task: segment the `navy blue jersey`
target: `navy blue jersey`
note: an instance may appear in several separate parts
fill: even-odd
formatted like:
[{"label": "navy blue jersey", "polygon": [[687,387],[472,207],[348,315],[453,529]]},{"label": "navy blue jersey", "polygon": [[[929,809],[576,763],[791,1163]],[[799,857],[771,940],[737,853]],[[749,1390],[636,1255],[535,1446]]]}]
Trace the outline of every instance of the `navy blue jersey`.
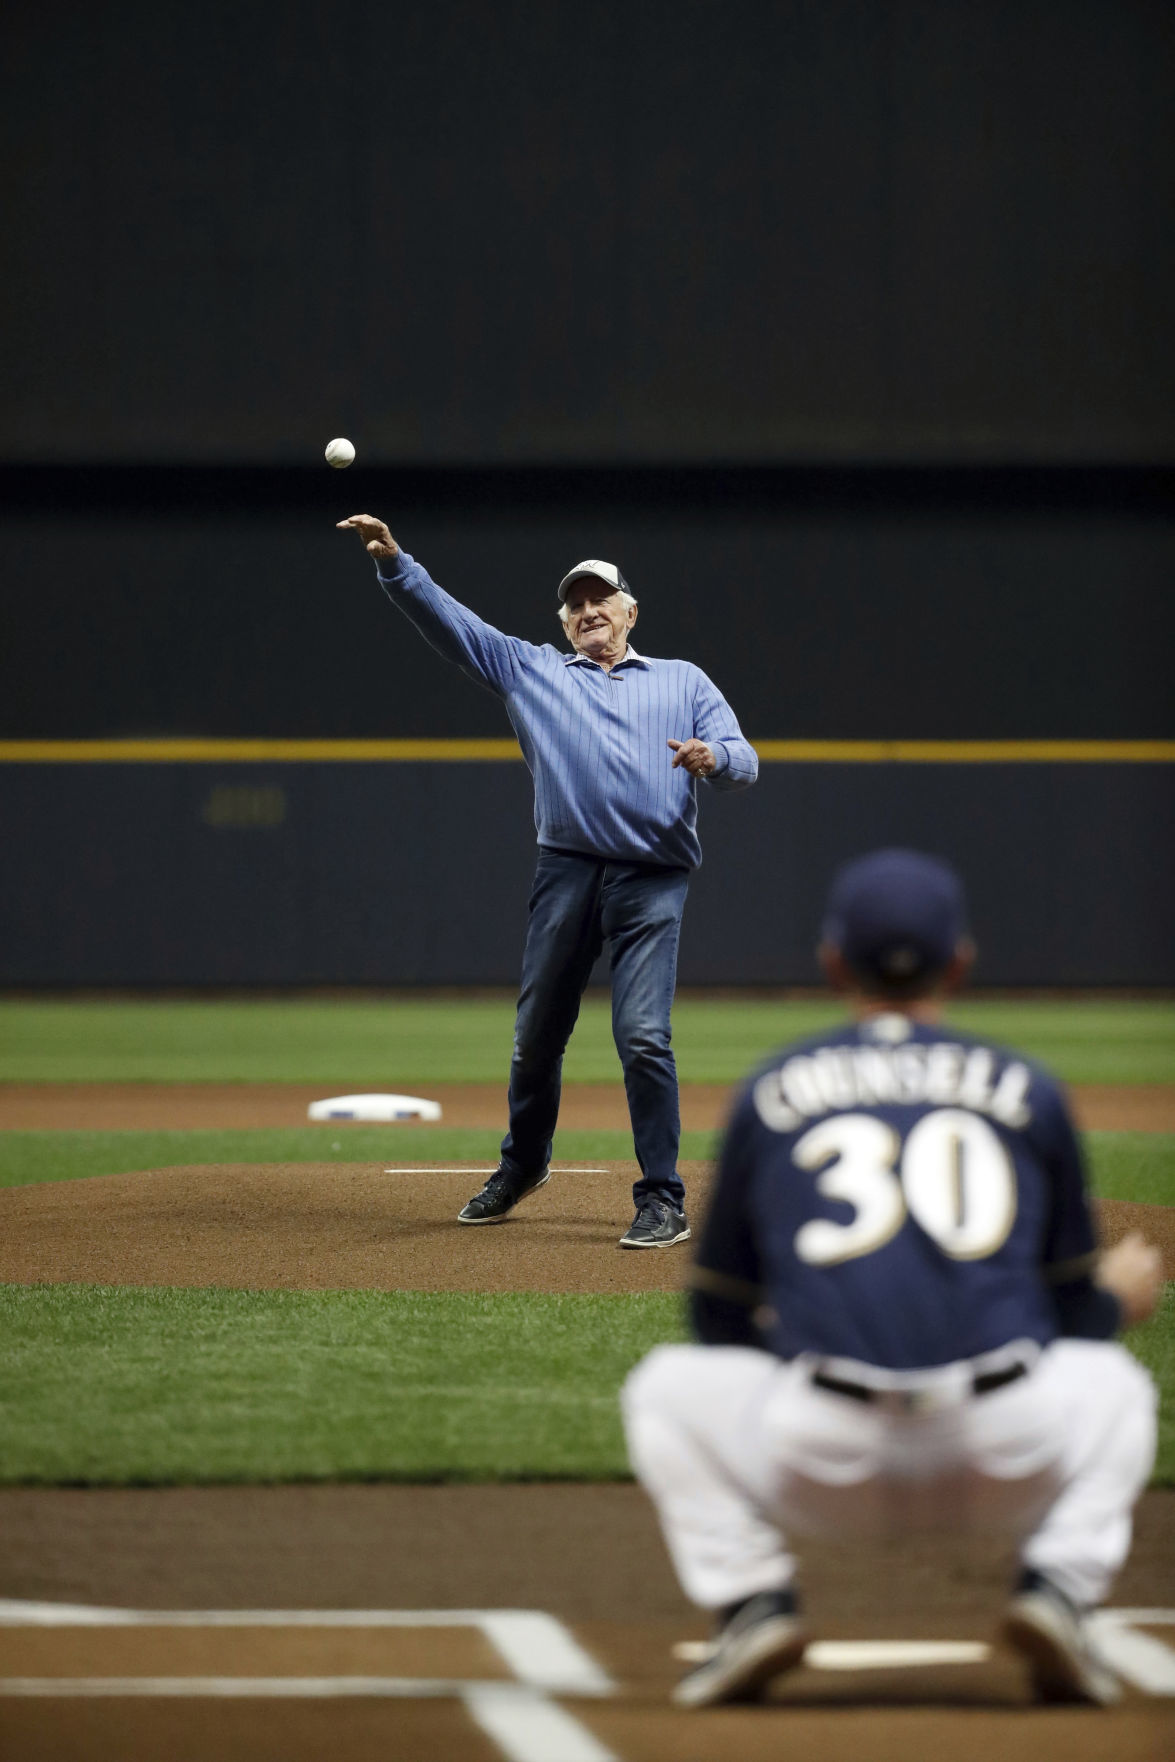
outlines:
[{"label": "navy blue jersey", "polygon": [[1022,1338],[1047,1343],[1059,1330],[1050,1288],[1087,1275],[1097,1254],[1079,1144],[1062,1091],[1048,1073],[1020,1055],[946,1028],[887,1012],[783,1049],[756,1071],[736,1103],[724,1143],[708,1220],[699,1247],[693,1279],[700,1291],[759,1308],[764,1342],[785,1359],[807,1351],[905,1371],[968,1359]]}]

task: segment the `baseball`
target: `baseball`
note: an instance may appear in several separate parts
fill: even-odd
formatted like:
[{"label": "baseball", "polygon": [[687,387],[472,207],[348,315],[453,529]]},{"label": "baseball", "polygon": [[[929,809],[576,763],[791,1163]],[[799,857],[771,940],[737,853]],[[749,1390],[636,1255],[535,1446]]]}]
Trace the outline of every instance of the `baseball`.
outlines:
[{"label": "baseball", "polygon": [[346,468],[354,461],[356,454],[354,445],[347,439],[339,437],[331,440],[325,450],[325,459],[331,467],[337,469]]}]

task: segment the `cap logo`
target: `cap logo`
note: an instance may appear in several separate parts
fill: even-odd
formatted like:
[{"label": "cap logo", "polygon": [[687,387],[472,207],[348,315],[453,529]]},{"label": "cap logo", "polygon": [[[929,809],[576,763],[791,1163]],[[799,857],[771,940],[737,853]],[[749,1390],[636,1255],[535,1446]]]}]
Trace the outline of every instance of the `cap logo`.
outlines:
[{"label": "cap logo", "polygon": [[922,964],[922,958],[917,950],[907,945],[897,947],[886,952],[879,963],[885,973],[895,978],[911,976]]}]

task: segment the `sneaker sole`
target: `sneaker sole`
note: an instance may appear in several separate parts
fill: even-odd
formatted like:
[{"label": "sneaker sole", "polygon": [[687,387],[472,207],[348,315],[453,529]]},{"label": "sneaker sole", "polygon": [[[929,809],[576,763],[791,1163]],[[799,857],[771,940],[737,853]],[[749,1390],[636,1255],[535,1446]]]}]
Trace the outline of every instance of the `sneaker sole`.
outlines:
[{"label": "sneaker sole", "polygon": [[719,1645],[712,1659],[678,1683],[671,1695],[674,1704],[686,1708],[699,1708],[725,1703],[757,1699],[771,1680],[802,1662],[809,1639],[809,1631],[792,1617],[777,1617],[764,1622],[728,1647]]},{"label": "sneaker sole", "polygon": [[1085,1703],[1108,1707],[1122,1698],[1122,1688],[1107,1668],[1075,1652],[1059,1621],[1053,1619],[1051,1610],[1034,1600],[1011,1606],[1001,1626],[1001,1638],[1027,1661],[1038,1697],[1053,1703]]},{"label": "sneaker sole", "polygon": [[622,1248],[639,1249],[666,1248],[690,1238],[691,1231],[688,1226],[672,1238],[661,1240],[631,1240],[627,1235],[619,1240],[619,1244]]},{"label": "sneaker sole", "polygon": [[456,1222],[465,1225],[490,1225],[504,1222],[521,1202],[550,1181],[550,1170],[542,1178],[518,1197],[511,1206],[492,1216],[478,1218],[466,1216],[459,1212]]}]

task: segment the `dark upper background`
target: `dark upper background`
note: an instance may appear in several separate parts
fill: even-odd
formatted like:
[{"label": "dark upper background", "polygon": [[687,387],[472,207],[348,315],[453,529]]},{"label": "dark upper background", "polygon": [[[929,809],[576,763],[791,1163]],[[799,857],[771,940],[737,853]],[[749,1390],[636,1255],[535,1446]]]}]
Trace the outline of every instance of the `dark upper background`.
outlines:
[{"label": "dark upper background", "polygon": [[1175,11],[1167,0],[596,0],[440,0],[86,5],[21,1],[6,26],[4,108],[7,266],[0,309],[6,358],[0,449],[7,460],[306,463],[342,432],[373,462],[830,461],[1151,462],[1175,458],[1175,352],[1169,343],[1175,278]]},{"label": "dark upper background", "polygon": [[[616,558],[641,596],[640,646],[696,659],[724,688],[751,737],[1169,737],[1175,734],[1175,346],[1175,6],[1164,0],[237,0],[12,0],[0,71],[0,736],[504,734],[502,707],[432,655],[383,600],[356,543],[332,524],[358,507],[381,513],[442,582],[499,624],[537,641],[556,636],[554,584],[583,555]],[[0,984],[507,983],[516,973],[531,843],[522,766],[0,765]],[[705,864],[693,889],[681,975],[701,983],[812,983],[812,938],[829,869],[871,843],[910,842],[950,855],[967,874],[989,984],[1173,984],[1171,766],[1061,765],[768,766],[753,794],[704,804]],[[360,449],[349,473],[327,470],[321,449],[340,433]]]},{"label": "dark upper background", "polygon": [[[361,505],[381,513],[444,583],[494,620],[536,640],[555,638],[553,583],[581,555],[616,556],[642,597],[642,638],[650,652],[690,654],[724,686],[751,736],[1153,736],[1171,734],[1175,463],[1175,10],[1167,0],[819,0],[377,4],[372,0],[97,6],[23,0],[7,21],[0,107],[4,208],[0,286],[0,563],[7,609],[0,659],[0,737],[123,734],[426,734],[503,732],[502,713],[399,627],[333,520]],[[319,462],[331,435],[354,439],[360,463],[338,475]]]}]

